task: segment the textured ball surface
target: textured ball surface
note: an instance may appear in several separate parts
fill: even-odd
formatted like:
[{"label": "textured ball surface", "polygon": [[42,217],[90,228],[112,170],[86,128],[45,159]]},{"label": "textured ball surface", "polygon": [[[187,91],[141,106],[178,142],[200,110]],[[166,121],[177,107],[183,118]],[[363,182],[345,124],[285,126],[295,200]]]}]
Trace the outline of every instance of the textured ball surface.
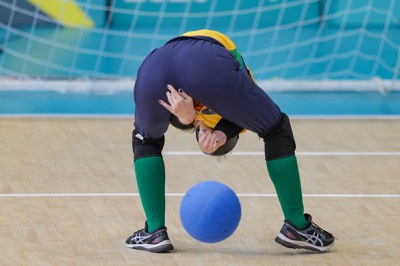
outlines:
[{"label": "textured ball surface", "polygon": [[214,243],[222,241],[229,237],[236,229],[240,221],[241,215],[241,208],[239,200],[234,191],[224,184],[216,181],[204,181],[190,188],[184,196],[180,208],[180,216],[182,224],[186,231],[194,238],[202,242],[210,243]]}]

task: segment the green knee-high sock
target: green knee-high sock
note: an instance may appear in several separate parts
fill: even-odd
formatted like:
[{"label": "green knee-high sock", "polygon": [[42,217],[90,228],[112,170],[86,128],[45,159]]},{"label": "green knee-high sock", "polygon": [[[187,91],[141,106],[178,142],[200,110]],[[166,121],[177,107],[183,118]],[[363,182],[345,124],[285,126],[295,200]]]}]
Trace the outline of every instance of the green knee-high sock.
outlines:
[{"label": "green knee-high sock", "polygon": [[299,173],[296,156],[294,155],[288,157],[277,159],[267,161],[267,168],[271,179],[275,187],[280,204],[286,220],[288,220],[300,229],[305,227],[307,223],[304,216],[304,209],[302,197],[302,193]]},{"label": "green knee-high sock", "polygon": [[160,227],[165,225],[165,168],[163,158],[159,156],[154,156],[150,157],[145,157],[135,160],[134,166],[139,193],[146,217],[148,226],[148,231],[152,232]]}]

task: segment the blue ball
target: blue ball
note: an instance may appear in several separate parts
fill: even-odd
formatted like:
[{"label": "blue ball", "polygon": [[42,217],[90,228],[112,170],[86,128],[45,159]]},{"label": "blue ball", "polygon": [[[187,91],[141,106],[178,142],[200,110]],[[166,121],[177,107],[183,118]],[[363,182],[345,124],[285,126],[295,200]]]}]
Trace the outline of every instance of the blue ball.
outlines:
[{"label": "blue ball", "polygon": [[202,242],[211,243],[219,242],[231,236],[236,229],[240,221],[241,215],[241,206],[238,198],[234,191],[224,184],[214,181],[204,181],[190,188],[184,196],[180,206],[180,216],[182,224],[186,231],[194,238]]}]

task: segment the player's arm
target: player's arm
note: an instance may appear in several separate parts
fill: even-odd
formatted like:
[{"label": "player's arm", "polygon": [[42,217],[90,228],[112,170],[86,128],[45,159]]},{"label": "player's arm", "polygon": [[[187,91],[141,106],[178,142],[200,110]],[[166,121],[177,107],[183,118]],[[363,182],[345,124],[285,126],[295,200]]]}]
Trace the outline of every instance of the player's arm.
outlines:
[{"label": "player's arm", "polygon": [[194,108],[193,99],[179,88],[178,92],[172,85],[167,85],[168,90],[166,93],[168,103],[167,103],[160,99],[158,103],[172,113],[171,120],[171,124],[176,127],[182,129],[189,129],[193,128],[193,124],[196,114],[196,112]]}]

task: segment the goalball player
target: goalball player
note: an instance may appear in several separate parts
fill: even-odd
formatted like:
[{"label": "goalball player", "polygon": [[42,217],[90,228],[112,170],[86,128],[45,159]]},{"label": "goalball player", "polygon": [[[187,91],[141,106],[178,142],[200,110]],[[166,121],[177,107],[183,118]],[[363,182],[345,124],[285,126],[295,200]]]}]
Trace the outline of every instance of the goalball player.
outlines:
[{"label": "goalball player", "polygon": [[288,116],[284,113],[255,82],[250,70],[237,50],[235,44],[226,36],[219,32],[208,30],[201,30],[186,33],[169,41],[163,46],[151,52],[139,68],[134,89],[135,111],[135,118],[132,142],[134,157],[134,165],[139,193],[146,217],[145,228],[137,231],[125,241],[129,248],[146,250],[153,252],[164,252],[173,250],[173,246],[168,236],[165,224],[165,169],[162,153],[165,132],[170,124],[181,129],[191,129],[195,127],[200,149],[207,154],[219,156],[229,153],[234,147],[242,131],[247,130],[257,133],[264,142],[266,166],[277,193],[285,219],[283,226],[274,241],[288,248],[301,248],[321,252],[328,251],[333,245],[334,239],[333,235],[317,226],[312,220],[311,215],[304,213],[301,185],[295,150],[296,146]]}]

